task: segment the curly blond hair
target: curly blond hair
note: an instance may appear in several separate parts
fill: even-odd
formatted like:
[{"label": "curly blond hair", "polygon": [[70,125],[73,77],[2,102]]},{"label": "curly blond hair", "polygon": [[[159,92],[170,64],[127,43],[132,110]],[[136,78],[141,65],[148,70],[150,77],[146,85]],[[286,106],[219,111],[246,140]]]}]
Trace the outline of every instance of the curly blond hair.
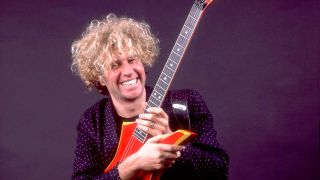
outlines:
[{"label": "curly blond hair", "polygon": [[152,66],[159,53],[159,40],[151,33],[149,25],[144,22],[139,22],[131,18],[125,17],[118,17],[114,14],[111,13],[101,20],[93,20],[81,36],[81,38],[73,42],[71,50],[73,61],[71,67],[72,71],[79,75],[86,87],[90,90],[95,87],[101,92],[104,88],[100,83],[100,82],[105,70],[109,70],[113,61],[115,60],[116,53],[124,53],[124,49],[131,56],[138,58],[142,61],[143,65],[147,68]]}]

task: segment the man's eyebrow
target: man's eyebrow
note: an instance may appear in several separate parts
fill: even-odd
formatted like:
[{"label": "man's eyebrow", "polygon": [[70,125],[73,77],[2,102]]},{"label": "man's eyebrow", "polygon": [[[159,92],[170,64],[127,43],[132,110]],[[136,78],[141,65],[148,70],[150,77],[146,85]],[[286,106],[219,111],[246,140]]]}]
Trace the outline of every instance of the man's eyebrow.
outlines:
[{"label": "man's eyebrow", "polygon": [[117,63],[117,64],[121,63],[121,60],[119,59],[117,59],[111,62],[112,63]]}]

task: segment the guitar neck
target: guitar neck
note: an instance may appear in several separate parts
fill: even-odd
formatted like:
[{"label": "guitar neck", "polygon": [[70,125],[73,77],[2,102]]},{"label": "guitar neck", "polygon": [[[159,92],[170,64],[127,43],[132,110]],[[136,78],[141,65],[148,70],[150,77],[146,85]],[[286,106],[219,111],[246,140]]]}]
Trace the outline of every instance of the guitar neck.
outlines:
[{"label": "guitar neck", "polygon": [[165,96],[171,84],[175,74],[179,66],[183,56],[187,48],[193,34],[194,33],[203,12],[203,7],[196,1],[195,1],[180,32],[178,37],[169,56],[153,90],[149,99],[147,103],[147,107],[160,107],[162,104]]},{"label": "guitar neck", "polygon": [[[189,43],[201,17],[205,9],[209,3],[204,0],[196,0],[193,5],[182,28],[164,67],[150,96],[147,103],[146,109],[150,107],[160,107],[162,104],[165,96],[172,82],[172,81],[184,54],[185,53]],[[137,127],[134,132],[135,137],[142,142],[146,141],[147,133]]]}]

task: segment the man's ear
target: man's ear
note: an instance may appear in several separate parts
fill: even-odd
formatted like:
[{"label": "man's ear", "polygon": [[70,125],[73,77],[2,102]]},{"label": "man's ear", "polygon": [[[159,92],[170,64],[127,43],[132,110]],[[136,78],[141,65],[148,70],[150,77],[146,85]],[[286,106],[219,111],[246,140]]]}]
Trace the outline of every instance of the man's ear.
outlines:
[{"label": "man's ear", "polygon": [[100,76],[99,77],[99,82],[101,86],[106,86],[106,82],[104,77]]},{"label": "man's ear", "polygon": [[95,82],[94,84],[99,93],[105,95],[109,95],[109,94],[108,90],[106,86],[106,82],[103,78],[103,81],[102,79],[100,80]]}]

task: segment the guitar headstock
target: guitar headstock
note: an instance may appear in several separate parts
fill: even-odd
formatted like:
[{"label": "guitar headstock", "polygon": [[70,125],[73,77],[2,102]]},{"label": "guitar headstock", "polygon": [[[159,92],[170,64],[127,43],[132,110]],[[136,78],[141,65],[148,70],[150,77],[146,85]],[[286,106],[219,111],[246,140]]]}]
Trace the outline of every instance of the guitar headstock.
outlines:
[{"label": "guitar headstock", "polygon": [[215,0],[195,0],[195,4],[202,10],[204,10],[208,5],[213,4]]}]

